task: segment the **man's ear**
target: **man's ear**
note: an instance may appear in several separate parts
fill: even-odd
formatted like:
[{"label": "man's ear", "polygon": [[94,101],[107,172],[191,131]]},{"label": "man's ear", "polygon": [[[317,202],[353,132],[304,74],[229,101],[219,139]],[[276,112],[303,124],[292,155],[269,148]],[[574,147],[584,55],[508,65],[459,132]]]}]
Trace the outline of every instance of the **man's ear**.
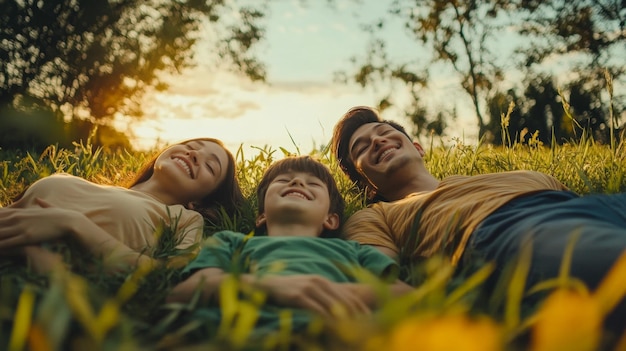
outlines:
[{"label": "man's ear", "polygon": [[256,219],[256,220],[255,224],[257,228],[262,227],[266,222],[266,218],[264,214],[260,214]]},{"label": "man's ear", "polygon": [[324,229],[329,230],[334,230],[338,229],[340,224],[339,217],[336,213],[332,213],[328,214],[323,224]]},{"label": "man's ear", "polygon": [[413,144],[418,151],[422,157],[425,156],[425,152],[423,148],[419,143],[414,141]]}]

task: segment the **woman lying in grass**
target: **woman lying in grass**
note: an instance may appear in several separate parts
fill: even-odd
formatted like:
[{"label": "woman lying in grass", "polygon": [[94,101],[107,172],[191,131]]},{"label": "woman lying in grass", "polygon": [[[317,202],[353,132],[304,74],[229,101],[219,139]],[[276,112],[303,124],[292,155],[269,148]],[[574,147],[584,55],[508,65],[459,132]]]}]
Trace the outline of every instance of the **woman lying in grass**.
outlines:
[{"label": "woman lying in grass", "polygon": [[204,223],[203,217],[209,220],[215,220],[222,206],[230,216],[244,200],[235,176],[235,162],[232,155],[219,140],[208,138],[188,140],[172,146],[159,153],[143,167],[128,188],[96,184],[75,176],[59,173],[34,182],[13,204],[0,209],[0,253],[24,254],[34,269],[40,272],[48,272],[61,257],[45,248],[61,238],[69,238],[70,247],[75,251],[85,251],[94,258],[103,259],[105,269],[115,270],[126,267],[132,267],[144,261],[155,262],[152,252],[157,243],[157,232],[165,233],[171,230],[175,235],[174,241],[179,252],[193,254],[198,242],[202,239]]}]

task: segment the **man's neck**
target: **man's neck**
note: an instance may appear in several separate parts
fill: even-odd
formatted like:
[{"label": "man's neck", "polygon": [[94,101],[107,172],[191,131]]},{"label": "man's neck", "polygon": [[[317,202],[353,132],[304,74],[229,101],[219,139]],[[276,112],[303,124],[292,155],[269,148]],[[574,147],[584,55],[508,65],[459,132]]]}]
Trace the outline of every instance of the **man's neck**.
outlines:
[{"label": "man's neck", "polygon": [[412,177],[401,185],[394,184],[390,184],[390,187],[384,193],[380,192],[382,196],[389,201],[396,201],[404,198],[413,193],[426,192],[435,190],[438,186],[440,181],[435,178],[429,173],[423,173],[418,176]]}]

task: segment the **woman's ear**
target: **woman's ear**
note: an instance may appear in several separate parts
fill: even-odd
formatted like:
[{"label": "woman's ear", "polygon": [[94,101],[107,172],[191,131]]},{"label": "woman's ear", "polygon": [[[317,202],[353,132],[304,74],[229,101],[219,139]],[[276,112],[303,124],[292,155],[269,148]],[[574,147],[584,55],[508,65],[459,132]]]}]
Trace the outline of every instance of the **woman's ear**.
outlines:
[{"label": "woman's ear", "polygon": [[255,224],[257,228],[262,227],[266,222],[266,218],[264,214],[260,214],[256,219]]},{"label": "woman's ear", "polygon": [[339,217],[336,213],[332,213],[328,214],[323,224],[324,229],[329,230],[334,230],[338,229],[340,224]]}]

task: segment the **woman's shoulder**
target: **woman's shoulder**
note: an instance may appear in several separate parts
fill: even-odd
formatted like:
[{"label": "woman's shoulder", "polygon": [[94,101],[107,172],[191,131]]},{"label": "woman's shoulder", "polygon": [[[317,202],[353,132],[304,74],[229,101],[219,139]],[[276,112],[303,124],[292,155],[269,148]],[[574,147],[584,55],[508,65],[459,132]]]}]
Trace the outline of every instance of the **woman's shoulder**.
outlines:
[{"label": "woman's shoulder", "polygon": [[65,185],[69,185],[73,186],[85,184],[83,185],[95,184],[88,181],[83,178],[66,173],[56,173],[51,175],[44,177],[34,182],[30,187],[52,186],[57,187]]},{"label": "woman's shoulder", "polygon": [[64,173],[60,172],[61,173],[55,173],[40,179],[36,182],[79,182],[92,183],[85,179],[68,173]]}]

